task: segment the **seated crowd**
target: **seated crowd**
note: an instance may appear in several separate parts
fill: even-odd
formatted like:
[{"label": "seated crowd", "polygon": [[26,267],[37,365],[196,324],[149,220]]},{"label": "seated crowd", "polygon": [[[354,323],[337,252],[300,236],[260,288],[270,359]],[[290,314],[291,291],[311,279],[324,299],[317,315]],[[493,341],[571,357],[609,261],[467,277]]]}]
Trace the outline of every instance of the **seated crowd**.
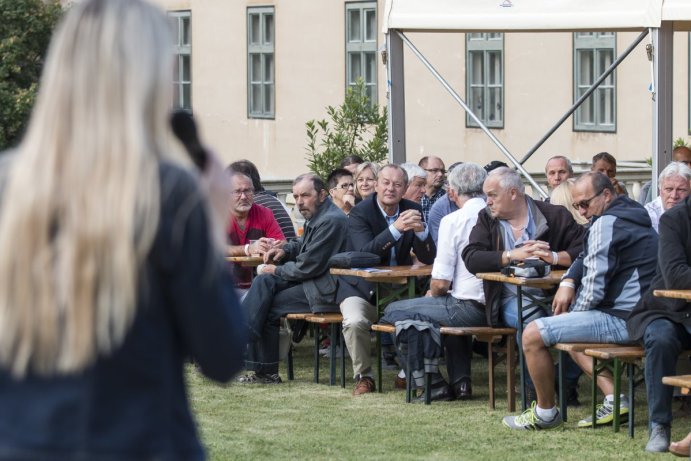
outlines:
[{"label": "seated crowd", "polygon": [[[402,322],[461,327],[524,325],[521,343],[529,374],[526,381],[532,406],[520,415],[504,417],[503,424],[512,429],[540,430],[562,428],[563,422],[555,401],[555,370],[550,347],[558,343],[643,343],[647,356],[645,371],[649,410],[649,438],[646,451],[665,452],[670,446],[672,388],[661,383],[662,376],[674,375],[678,353],[691,347],[691,303],[654,297],[653,289],[691,289],[691,208],[689,159],[676,151],[674,159],[658,177],[659,196],[644,206],[629,197],[626,186],[616,178],[616,159],[605,151],[594,156],[591,170],[575,178],[571,161],[565,156],[550,157],[544,170],[552,196],[543,202],[526,195],[520,174],[497,161],[483,167],[470,163],[454,163],[447,172],[441,158],[429,155],[416,164],[379,166],[350,156],[324,181],[314,174],[299,175],[292,184],[296,209],[306,221],[300,238],[284,230],[286,208],[257,204],[257,193],[262,190],[256,167],[246,160],[230,166],[233,177],[232,217],[228,227],[229,256],[261,255],[263,260],[254,279],[247,268],[234,266],[239,289],[246,290],[242,303],[248,315],[250,340],[245,364],[250,373],[238,378],[241,383],[279,383],[279,322],[287,313],[336,312],[342,314],[345,345],[352,359],[355,395],[373,392],[371,324],[380,322],[398,325]],[[393,302],[386,307],[381,320],[375,306],[373,285],[359,277],[330,275],[328,258],[345,250],[377,254],[381,266],[433,264],[430,283],[424,297]],[[472,338],[461,336],[445,336],[434,341],[446,360],[447,380],[424,348],[408,349],[402,339],[396,338],[400,363],[410,364],[408,377],[402,370],[396,378],[396,388],[411,380],[414,388],[423,388],[425,371],[431,374],[431,400],[467,399],[472,396],[471,376]],[[515,285],[478,279],[479,272],[498,272],[510,264],[536,259],[566,271],[557,290],[524,289],[532,298],[551,300],[551,310],[534,303],[519,320]],[[573,352],[565,367],[567,401],[577,404],[577,381],[583,372],[590,374],[592,361],[581,352]],[[595,382],[605,396],[596,413],[596,425],[613,421],[613,375],[603,372]],[[672,445],[672,451],[688,454],[691,437]],[[621,395],[620,415],[628,414],[627,396]],[[591,417],[578,421],[579,428],[592,426]]]}]

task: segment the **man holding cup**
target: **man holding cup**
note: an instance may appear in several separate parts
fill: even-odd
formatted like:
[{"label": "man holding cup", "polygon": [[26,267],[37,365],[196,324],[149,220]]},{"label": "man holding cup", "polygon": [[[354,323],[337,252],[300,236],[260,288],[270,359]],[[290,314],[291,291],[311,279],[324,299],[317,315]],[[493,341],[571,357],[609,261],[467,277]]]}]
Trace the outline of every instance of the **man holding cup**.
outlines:
[{"label": "man holding cup", "polygon": [[[227,231],[229,244],[227,253],[231,256],[261,256],[273,248],[282,246],[285,242],[285,238],[271,210],[253,202],[254,191],[251,179],[242,173],[233,173],[231,180],[232,187],[231,218]],[[233,271],[238,289],[247,289],[251,285],[252,277],[251,268],[241,266],[233,263]]]}]

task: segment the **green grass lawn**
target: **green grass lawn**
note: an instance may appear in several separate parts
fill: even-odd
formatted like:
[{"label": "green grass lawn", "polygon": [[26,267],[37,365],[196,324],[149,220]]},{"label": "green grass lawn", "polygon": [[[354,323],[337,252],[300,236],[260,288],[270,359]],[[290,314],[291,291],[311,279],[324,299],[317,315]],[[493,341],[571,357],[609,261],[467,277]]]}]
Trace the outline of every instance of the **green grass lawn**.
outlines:
[{"label": "green grass lawn", "polygon": [[[190,366],[188,374],[190,396],[203,440],[211,460],[290,459],[391,459],[399,460],[436,459],[534,459],[538,460],[673,459],[671,454],[646,454],[644,448],[647,438],[647,418],[644,389],[637,390],[635,439],[628,439],[626,425],[616,435],[610,427],[596,429],[576,429],[575,423],[590,412],[590,380],[585,375],[581,378],[579,391],[582,407],[569,407],[569,419],[563,431],[543,432],[511,431],[502,426],[501,418],[507,414],[505,379],[503,364],[498,367],[497,409],[488,409],[487,360],[475,355],[473,366],[473,399],[469,401],[439,402],[428,406],[405,403],[404,391],[393,391],[394,372],[388,370],[384,376],[384,392],[352,397],[351,363],[346,363],[346,389],[328,385],[328,360],[321,359],[321,384],[312,384],[312,341],[306,338],[295,350],[295,381],[287,382],[285,367],[280,366],[284,383],[279,385],[218,385],[205,379]],[[673,441],[684,437],[691,426],[691,417],[681,416],[674,421]]]}]

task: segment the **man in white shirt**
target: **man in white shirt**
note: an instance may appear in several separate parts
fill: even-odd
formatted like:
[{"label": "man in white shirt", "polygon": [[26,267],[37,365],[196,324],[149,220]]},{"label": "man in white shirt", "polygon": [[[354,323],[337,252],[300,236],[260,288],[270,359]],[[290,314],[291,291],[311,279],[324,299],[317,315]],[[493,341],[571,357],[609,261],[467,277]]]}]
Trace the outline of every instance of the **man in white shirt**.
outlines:
[{"label": "man in white shirt", "polygon": [[[470,233],[476,223],[479,212],[486,207],[482,188],[486,175],[485,169],[473,163],[465,163],[456,167],[449,176],[449,187],[447,193],[460,209],[442,218],[439,230],[438,251],[434,263],[430,288],[426,297],[395,302],[386,307],[384,319],[402,311],[411,316],[419,315],[445,326],[487,326],[487,320],[484,303],[483,283],[468,271],[461,256],[462,251],[467,244]],[[446,360],[450,385],[438,373],[432,377],[431,400],[467,399],[471,397],[470,369],[472,352],[471,337],[449,336],[444,338],[446,351]]]},{"label": "man in white shirt", "polygon": [[659,195],[656,199],[646,204],[645,209],[647,210],[652,222],[652,226],[657,232],[660,217],[663,213],[678,203],[684,200],[689,194],[689,190],[691,178],[691,169],[684,162],[672,162],[660,172],[658,181]]}]

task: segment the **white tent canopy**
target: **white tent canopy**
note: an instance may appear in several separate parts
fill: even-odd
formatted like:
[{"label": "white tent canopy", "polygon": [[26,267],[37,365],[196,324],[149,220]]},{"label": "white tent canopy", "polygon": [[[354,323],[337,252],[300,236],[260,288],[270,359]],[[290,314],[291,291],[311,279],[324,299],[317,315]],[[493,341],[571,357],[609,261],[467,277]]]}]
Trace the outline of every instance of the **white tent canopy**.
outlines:
[{"label": "white tent canopy", "polygon": [[[462,0],[387,0],[384,16],[384,33],[389,29],[443,31],[523,31],[628,30],[639,30],[651,27],[659,27],[663,16],[663,0]],[[670,20],[680,19],[679,15],[688,18],[691,4],[688,0],[664,0],[672,5],[666,10]]]}]

